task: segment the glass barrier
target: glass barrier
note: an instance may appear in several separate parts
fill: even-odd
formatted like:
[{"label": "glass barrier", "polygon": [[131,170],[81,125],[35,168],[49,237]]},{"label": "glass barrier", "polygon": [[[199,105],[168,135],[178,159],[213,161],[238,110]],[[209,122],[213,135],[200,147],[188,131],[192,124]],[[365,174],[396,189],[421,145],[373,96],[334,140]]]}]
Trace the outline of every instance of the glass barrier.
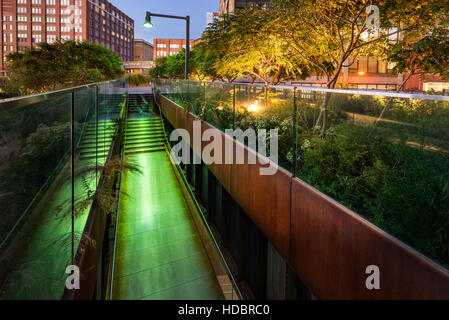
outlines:
[{"label": "glass barrier", "polygon": [[[327,91],[315,88],[259,86],[240,84],[173,81],[159,79],[154,81],[155,88],[163,95],[185,108],[196,111],[207,106],[199,117],[221,130],[232,129],[278,130],[279,156],[278,165],[341,203],[445,267],[449,265],[449,142],[449,97],[400,94],[371,91]],[[200,87],[206,93],[202,95]]]},{"label": "glass barrier", "polygon": [[[1,219],[0,230],[0,299],[61,299],[64,293],[66,277],[66,268],[71,265],[80,245],[80,241],[91,209],[92,195],[96,190],[100,175],[100,168],[104,163],[109,151],[120,114],[119,110],[123,105],[123,95],[115,93],[124,83],[117,82],[41,95],[14,99],[10,101],[0,101],[0,194]],[[72,215],[74,225],[72,230]]]}]

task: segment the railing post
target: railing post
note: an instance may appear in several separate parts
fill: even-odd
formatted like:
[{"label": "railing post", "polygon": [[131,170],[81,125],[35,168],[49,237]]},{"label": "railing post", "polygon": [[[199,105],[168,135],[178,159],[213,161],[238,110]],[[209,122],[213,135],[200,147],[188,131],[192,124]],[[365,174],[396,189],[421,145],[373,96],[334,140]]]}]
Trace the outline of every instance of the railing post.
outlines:
[{"label": "railing post", "polygon": [[295,177],[297,173],[296,171],[297,169],[297,150],[296,135],[296,131],[297,111],[297,89],[298,88],[294,87],[293,108],[293,129],[292,133],[293,139],[293,144],[292,149],[293,155],[292,166],[293,176]]},{"label": "railing post", "polygon": [[234,83],[233,88],[233,131],[237,130],[236,129],[236,86]]},{"label": "railing post", "polygon": [[71,136],[71,241],[71,249],[72,265],[75,265],[75,243],[74,245],[75,239],[74,233],[75,225],[74,227],[75,204],[75,140],[75,136],[74,132],[75,124],[74,125],[75,117],[75,94],[72,90],[70,100],[70,104],[71,112],[70,110],[71,118],[70,128],[71,132],[70,134]]},{"label": "railing post", "polygon": [[98,129],[99,121],[99,89],[97,84],[95,87],[95,118],[96,142],[95,146],[96,152],[96,180],[95,184],[97,187],[98,181],[98,137],[99,127]]}]

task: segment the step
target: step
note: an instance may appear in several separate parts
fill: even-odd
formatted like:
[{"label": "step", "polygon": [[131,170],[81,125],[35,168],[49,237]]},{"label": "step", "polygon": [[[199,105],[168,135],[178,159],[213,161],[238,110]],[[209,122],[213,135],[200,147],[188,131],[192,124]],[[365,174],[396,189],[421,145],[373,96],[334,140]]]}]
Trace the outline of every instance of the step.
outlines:
[{"label": "step", "polygon": [[147,148],[149,149],[145,149],[133,151],[126,151],[126,155],[132,155],[146,153],[160,152],[164,152],[165,150],[165,148]]},{"label": "step", "polygon": [[97,159],[106,158],[109,154],[109,152],[106,153],[98,154],[98,158],[95,153],[82,154],[80,155],[80,159],[84,160],[87,159]]},{"label": "step", "polygon": [[163,135],[159,135],[157,136],[147,136],[140,138],[126,139],[126,143],[135,144],[144,142],[159,141],[165,141],[165,137]]},{"label": "step", "polygon": [[132,132],[151,132],[164,130],[162,126],[150,126],[148,127],[128,127],[126,131],[129,133]]},{"label": "step", "polygon": [[127,138],[144,137],[148,137],[156,135],[162,135],[164,134],[162,130],[158,131],[146,132],[127,132],[126,136]]},{"label": "step", "polygon": [[[86,148],[79,148],[80,153],[82,154],[91,153],[95,153],[97,149],[94,147],[90,147]],[[98,152],[99,154],[103,152],[107,152],[109,151],[111,146],[110,145],[108,146],[100,147],[98,148]]]},{"label": "step", "polygon": [[126,144],[126,150],[132,150],[145,148],[162,147],[165,145],[163,141],[158,141],[160,142],[151,142],[139,144],[134,144],[132,145]]},{"label": "step", "polygon": [[127,143],[137,143],[141,141],[145,141],[150,140],[150,141],[157,140],[161,140],[165,141],[165,137],[162,133],[162,135],[156,135],[140,137],[127,137],[126,142]]},{"label": "step", "polygon": [[127,128],[139,128],[144,127],[142,128],[149,127],[160,126],[163,124],[159,121],[151,121],[153,122],[149,122],[133,123],[129,123],[127,124]]}]

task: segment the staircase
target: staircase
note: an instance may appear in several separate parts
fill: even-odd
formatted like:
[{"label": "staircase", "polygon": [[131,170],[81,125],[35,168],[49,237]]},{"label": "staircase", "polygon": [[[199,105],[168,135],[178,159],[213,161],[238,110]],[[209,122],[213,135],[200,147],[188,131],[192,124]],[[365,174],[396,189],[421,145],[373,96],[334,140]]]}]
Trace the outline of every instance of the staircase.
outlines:
[{"label": "staircase", "polygon": [[80,153],[80,159],[83,160],[91,159],[95,159],[97,154],[96,144],[98,140],[98,158],[101,159],[106,159],[108,155],[113,138],[115,133],[116,127],[116,123],[111,120],[106,121],[99,121],[98,126],[98,138],[97,140],[96,133],[96,128],[94,122],[89,122],[86,127],[83,136],[79,149]]},{"label": "staircase", "polygon": [[126,155],[131,155],[135,154],[156,152],[165,151],[165,140],[163,128],[160,117],[151,110],[152,104],[148,101],[152,101],[152,96],[136,95],[129,95],[128,118],[126,140]]},{"label": "staircase", "polygon": [[[98,140],[96,135],[97,129],[95,125],[95,119],[90,120],[86,125],[78,150],[80,153],[80,160],[84,160],[95,159],[98,151],[98,159],[104,161],[105,161],[108,155],[113,139],[117,126],[115,119],[119,119],[121,113],[126,101],[124,95],[108,95],[106,99],[100,102],[99,107],[99,117],[101,118],[98,122]],[[96,145],[98,141],[98,150],[97,152]]]}]

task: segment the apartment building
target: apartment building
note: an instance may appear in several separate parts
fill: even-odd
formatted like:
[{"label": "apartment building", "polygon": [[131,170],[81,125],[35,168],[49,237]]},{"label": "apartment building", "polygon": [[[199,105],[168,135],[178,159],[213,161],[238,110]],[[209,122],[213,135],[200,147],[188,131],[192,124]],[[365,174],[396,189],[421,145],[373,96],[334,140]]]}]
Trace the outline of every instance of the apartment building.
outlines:
[{"label": "apartment building", "polygon": [[52,43],[58,40],[77,40],[82,41],[87,40],[93,43],[104,45],[118,55],[125,61],[132,61],[134,57],[134,21],[121,11],[106,0],[0,0],[0,14],[2,22],[0,42],[1,50],[1,63],[0,76],[6,75],[6,55],[18,51],[37,46],[42,42]]},{"label": "apartment building", "polygon": [[219,13],[220,15],[233,13],[235,10],[239,10],[247,8],[257,9],[261,9],[265,8],[270,5],[270,0],[220,0],[219,7]]},{"label": "apartment building", "polygon": [[219,17],[219,13],[217,12],[207,12],[206,15],[206,26],[209,26],[207,25],[212,24],[215,20],[216,19]]},{"label": "apartment building", "polygon": [[[184,39],[154,39],[154,48],[155,52],[154,59],[156,59],[160,57],[168,56],[177,54],[181,49],[186,48],[186,40]],[[193,48],[196,44],[200,42],[200,40],[190,40],[190,48]]]}]

